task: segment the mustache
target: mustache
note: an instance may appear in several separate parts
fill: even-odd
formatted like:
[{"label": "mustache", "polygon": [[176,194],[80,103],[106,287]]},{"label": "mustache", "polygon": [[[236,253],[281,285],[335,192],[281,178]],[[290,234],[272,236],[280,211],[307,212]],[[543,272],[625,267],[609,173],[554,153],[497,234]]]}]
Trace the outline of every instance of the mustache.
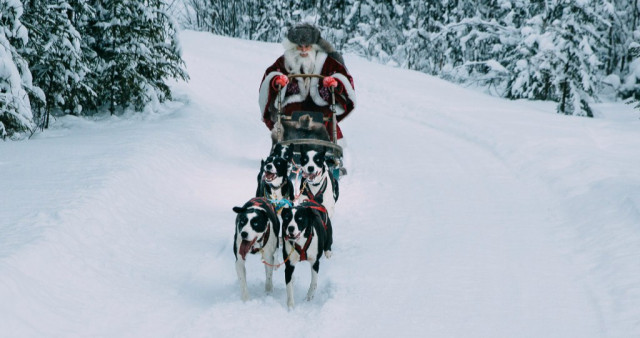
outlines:
[{"label": "mustache", "polygon": [[292,49],[285,52],[286,56],[289,58],[288,65],[289,71],[300,72],[307,72],[312,70],[315,64],[316,54],[313,50],[306,52],[309,53],[305,56],[301,56],[302,51]]}]

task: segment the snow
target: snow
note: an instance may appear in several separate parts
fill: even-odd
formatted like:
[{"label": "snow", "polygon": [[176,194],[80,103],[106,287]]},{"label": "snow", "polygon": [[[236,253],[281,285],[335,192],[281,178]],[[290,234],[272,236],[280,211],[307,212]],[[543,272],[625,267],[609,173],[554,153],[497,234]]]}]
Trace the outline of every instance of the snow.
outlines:
[{"label": "snow", "polygon": [[0,329],[1,337],[234,337],[252,335],[274,337],[640,337],[640,113],[624,103],[595,103],[596,119],[555,114],[555,104],[547,102],[508,101],[458,86],[421,73],[374,64],[349,54],[344,57],[355,81],[359,107],[341,126],[347,138],[345,160],[350,174],[342,178],[334,221],[333,258],[321,262],[318,289],[314,301],[303,301],[310,278],[308,263],[299,263],[295,272],[296,309],[287,310],[283,268],[274,273],[274,294],[264,295],[264,270],[257,257],[250,257],[247,266],[251,301],[241,302],[232,252],[235,214],[230,210],[253,196],[260,159],[266,157],[271,142],[265,126],[256,119],[258,86],[265,68],[281,53],[281,45],[231,39],[186,30],[180,35],[191,82],[172,84],[178,102],[163,105],[159,112],[87,120],[69,116],[53,121],[51,129],[26,141],[0,143]]}]

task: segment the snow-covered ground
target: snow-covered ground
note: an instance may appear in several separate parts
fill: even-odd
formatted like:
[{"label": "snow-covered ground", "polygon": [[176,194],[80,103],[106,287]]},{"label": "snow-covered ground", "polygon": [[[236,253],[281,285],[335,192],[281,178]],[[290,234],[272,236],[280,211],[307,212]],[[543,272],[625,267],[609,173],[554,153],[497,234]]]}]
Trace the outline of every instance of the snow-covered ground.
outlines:
[{"label": "snow-covered ground", "polygon": [[301,262],[295,272],[297,308],[287,311],[283,269],[276,271],[274,294],[264,295],[264,270],[257,257],[251,256],[247,267],[251,301],[241,302],[232,249],[235,214],[230,210],[253,196],[260,159],[267,155],[270,144],[269,133],[260,121],[257,97],[263,71],[281,52],[280,45],[244,41],[185,31],[182,40],[191,82],[173,84],[178,102],[165,105],[159,113],[85,120],[69,116],[54,121],[52,129],[28,141],[0,143],[0,337],[14,337],[476,337],[640,337],[640,113],[621,103],[596,104],[598,119],[558,116],[552,103],[502,100],[422,74],[374,64],[347,54],[345,60],[355,79],[359,108],[341,124],[348,143],[345,156],[350,175],[343,177],[334,221],[334,256],[321,262],[318,292],[314,301],[303,301],[310,278],[309,265]]}]

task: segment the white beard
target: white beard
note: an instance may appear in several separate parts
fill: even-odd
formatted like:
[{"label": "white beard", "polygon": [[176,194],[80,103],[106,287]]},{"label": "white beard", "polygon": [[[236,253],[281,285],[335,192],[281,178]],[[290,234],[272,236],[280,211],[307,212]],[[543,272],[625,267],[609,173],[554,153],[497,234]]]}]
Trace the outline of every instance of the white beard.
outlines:
[{"label": "white beard", "polygon": [[[315,69],[315,64],[317,52],[314,48],[308,51],[306,57],[299,56],[301,52],[295,49],[289,49],[284,52],[285,62],[285,66],[289,74],[313,74]],[[306,98],[310,90],[310,78],[297,78],[301,96]]]},{"label": "white beard", "polygon": [[285,59],[285,66],[290,74],[313,74],[315,67],[316,56],[317,52],[313,49],[308,52],[306,57],[299,56],[301,52],[295,49],[290,49],[285,51],[284,55]]}]

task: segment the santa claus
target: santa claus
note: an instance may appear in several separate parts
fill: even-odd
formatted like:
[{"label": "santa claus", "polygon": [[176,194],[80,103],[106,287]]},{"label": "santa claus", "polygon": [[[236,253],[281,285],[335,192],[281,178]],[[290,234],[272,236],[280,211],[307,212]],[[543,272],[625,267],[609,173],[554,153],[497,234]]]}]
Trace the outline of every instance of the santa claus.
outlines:
[{"label": "santa claus", "polygon": [[[319,111],[324,113],[326,130],[333,136],[330,120],[332,112],[329,106],[331,102],[330,88],[333,87],[335,93],[337,122],[341,121],[354,109],[356,100],[353,80],[344,65],[344,61],[339,53],[335,51],[331,44],[322,38],[319,30],[311,24],[300,24],[290,29],[282,44],[285,50],[283,55],[276,60],[274,64],[267,68],[262,80],[259,93],[259,103],[263,120],[267,127],[272,130],[277,119],[278,92],[280,93],[283,113],[289,117],[294,111]],[[293,78],[290,82],[287,76],[292,74],[314,74],[326,76],[322,79],[318,78]],[[342,134],[338,125],[337,132],[338,139],[342,138]]]}]

